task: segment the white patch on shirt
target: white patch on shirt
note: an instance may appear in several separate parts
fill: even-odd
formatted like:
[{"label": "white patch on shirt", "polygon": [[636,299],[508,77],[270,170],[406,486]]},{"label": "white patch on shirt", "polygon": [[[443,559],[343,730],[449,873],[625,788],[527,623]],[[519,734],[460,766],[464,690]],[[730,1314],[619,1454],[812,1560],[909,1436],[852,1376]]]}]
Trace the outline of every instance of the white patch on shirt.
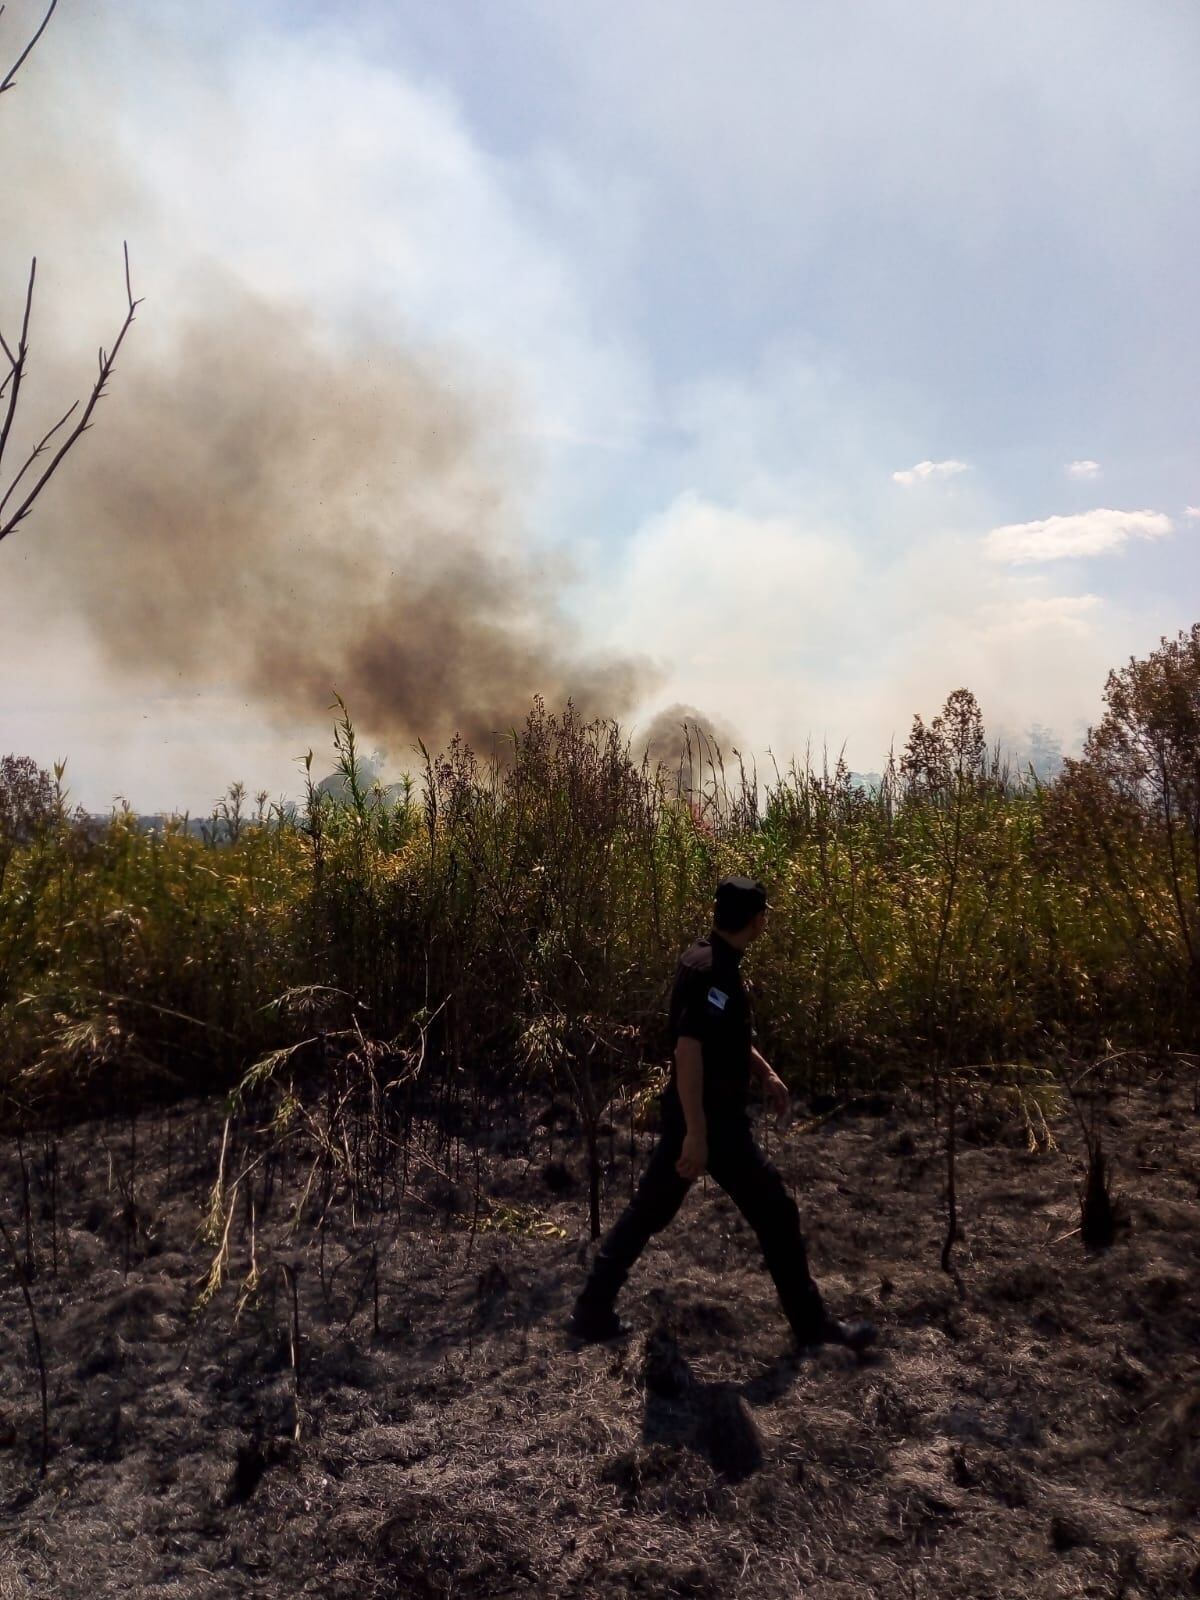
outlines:
[{"label": "white patch on shirt", "polygon": [[707,1000],[712,1005],[718,1010],[723,1012],[727,1003],[729,996],[724,992],[714,986],[708,991]]}]

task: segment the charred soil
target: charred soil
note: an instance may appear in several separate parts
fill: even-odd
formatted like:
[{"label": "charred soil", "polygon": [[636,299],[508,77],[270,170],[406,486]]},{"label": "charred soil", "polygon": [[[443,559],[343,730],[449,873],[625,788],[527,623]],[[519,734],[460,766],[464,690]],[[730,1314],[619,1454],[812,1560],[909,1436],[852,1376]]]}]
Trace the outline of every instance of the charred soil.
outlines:
[{"label": "charred soil", "polygon": [[[942,1272],[944,1157],[931,1118],[906,1100],[880,1095],[768,1142],[801,1207],[814,1270],[835,1313],[873,1317],[881,1340],[868,1360],[838,1349],[794,1356],[753,1237],[719,1189],[702,1183],[640,1263],[621,1305],[635,1332],[623,1345],[581,1348],[561,1331],[589,1257],[582,1144],[511,1129],[485,1155],[428,1153],[372,1212],[330,1190],[303,1198],[304,1167],[279,1168],[270,1195],[247,1188],[231,1217],[225,1281],[198,1311],[215,1246],[199,1234],[218,1161],[224,1120],[213,1106],[176,1107],[136,1126],[92,1123],[5,1155],[4,1207],[39,1319],[48,1379],[51,1454],[43,1477],[37,1364],[25,1302],[8,1261],[0,1267],[0,1600],[321,1595],[326,1597],[675,1596],[943,1597],[1172,1596],[1200,1593],[1200,1284],[1200,1127],[1191,1084],[1167,1081],[1110,1095],[1099,1121],[1123,1206],[1114,1244],[1089,1253],[1078,1234],[1086,1151],[1070,1111],[1048,1121],[1054,1147],[1031,1152],[1019,1132],[967,1121],[959,1153],[957,1279]],[[616,1138],[605,1203],[611,1221],[650,1145]]]}]

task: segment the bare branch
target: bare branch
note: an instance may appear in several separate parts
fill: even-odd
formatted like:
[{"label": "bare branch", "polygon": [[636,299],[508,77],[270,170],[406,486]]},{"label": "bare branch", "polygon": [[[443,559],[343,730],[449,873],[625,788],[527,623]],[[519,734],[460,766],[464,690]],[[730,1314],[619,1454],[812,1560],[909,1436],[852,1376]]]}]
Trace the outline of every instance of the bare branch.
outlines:
[{"label": "bare branch", "polygon": [[[57,6],[58,0],[52,0],[39,27],[14,64],[0,83],[0,94],[13,87],[17,74],[42,36]],[[0,13],[4,9],[0,5]]]},{"label": "bare branch", "polygon": [[[93,414],[106,389],[121,348],[141,301],[133,298],[127,242],[124,247],[127,313],[110,351],[100,351],[98,376],[76,424],[52,456],[49,462],[20,502],[5,520],[4,512],[18,484],[32,465],[44,452],[50,440],[78,409],[79,401],[75,402],[34,448],[0,501],[0,542],[10,534],[29,513],[41,492],[83,433],[90,427]],[[25,332],[18,359],[22,361]],[[10,395],[10,410],[15,409]],[[28,306],[27,302],[26,329],[28,322]]]},{"label": "bare branch", "polygon": [[6,341],[0,338],[6,356],[10,363],[10,369],[0,393],[11,384],[7,405],[0,428],[0,466],[3,461],[17,407],[20,390],[25,370],[28,346],[28,334],[35,286],[37,262],[36,257],[32,259],[26,295],[22,326],[16,354],[12,353]]}]

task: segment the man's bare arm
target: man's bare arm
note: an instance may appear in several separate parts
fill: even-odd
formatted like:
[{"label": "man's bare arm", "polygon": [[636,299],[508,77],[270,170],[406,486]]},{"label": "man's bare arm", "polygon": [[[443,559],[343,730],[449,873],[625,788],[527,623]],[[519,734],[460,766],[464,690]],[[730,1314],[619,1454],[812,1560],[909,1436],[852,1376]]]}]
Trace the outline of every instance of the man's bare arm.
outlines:
[{"label": "man's bare arm", "polygon": [[703,1061],[700,1041],[688,1036],[680,1036],[675,1051],[676,1079],[685,1119],[686,1133],[677,1168],[680,1175],[689,1180],[699,1177],[706,1167],[708,1157],[706,1120],[703,1103]]},{"label": "man's bare arm", "polygon": [[760,1085],[767,1103],[773,1112],[781,1115],[790,1105],[790,1097],[786,1086],[759,1051],[752,1045],[751,1052],[751,1073]]}]

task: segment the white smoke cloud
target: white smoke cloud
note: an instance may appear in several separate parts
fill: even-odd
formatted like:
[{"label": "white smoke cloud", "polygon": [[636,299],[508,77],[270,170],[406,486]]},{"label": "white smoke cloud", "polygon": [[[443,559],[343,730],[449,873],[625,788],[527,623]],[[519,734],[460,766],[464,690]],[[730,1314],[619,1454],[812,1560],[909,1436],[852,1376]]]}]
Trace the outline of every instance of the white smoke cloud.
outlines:
[{"label": "white smoke cloud", "polygon": [[1088,480],[1100,476],[1101,468],[1098,462],[1088,459],[1071,461],[1065,468],[1068,477],[1078,480]]},{"label": "white smoke cloud", "polygon": [[752,515],[689,493],[638,529],[615,589],[620,642],[637,641],[658,660],[664,679],[646,713],[689,695],[727,716],[747,750],[781,754],[846,750],[852,766],[877,767],[892,742],[904,742],[914,713],[935,714],[951,690],[965,684],[978,694],[989,726],[1023,727],[1038,719],[1075,738],[1078,724],[1095,709],[1124,619],[1096,594],[1048,594],[1043,579],[1019,576],[980,558],[977,541],[948,531],[899,540],[893,554],[867,559],[844,526],[832,524],[814,507],[798,505],[788,513]]},{"label": "white smoke cloud", "polygon": [[1003,602],[995,602],[981,608],[981,617],[993,635],[1029,635],[1049,630],[1076,635],[1090,635],[1103,602],[1099,596],[1090,593],[1081,595],[1028,596]]}]

